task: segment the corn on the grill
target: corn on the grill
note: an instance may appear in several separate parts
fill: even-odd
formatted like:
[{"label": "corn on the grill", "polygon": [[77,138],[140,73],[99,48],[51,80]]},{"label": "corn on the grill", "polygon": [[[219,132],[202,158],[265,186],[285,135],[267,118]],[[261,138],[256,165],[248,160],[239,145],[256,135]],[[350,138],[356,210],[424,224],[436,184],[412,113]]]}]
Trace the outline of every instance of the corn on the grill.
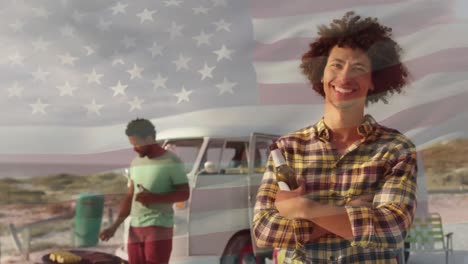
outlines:
[{"label": "corn on the grill", "polygon": [[68,251],[55,251],[50,253],[49,258],[52,261],[58,263],[68,264],[69,263],[78,263],[81,261],[81,257]]}]

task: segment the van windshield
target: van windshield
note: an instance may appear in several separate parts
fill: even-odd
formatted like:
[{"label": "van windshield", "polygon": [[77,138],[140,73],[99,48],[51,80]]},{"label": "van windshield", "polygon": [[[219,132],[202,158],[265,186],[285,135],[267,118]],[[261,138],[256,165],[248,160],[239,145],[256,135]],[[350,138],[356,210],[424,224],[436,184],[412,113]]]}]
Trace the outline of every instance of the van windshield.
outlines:
[{"label": "van windshield", "polygon": [[203,141],[202,137],[197,139],[181,139],[169,140],[164,144],[164,148],[171,151],[177,155],[182,161],[184,164],[186,174],[187,173],[191,172],[201,147]]}]

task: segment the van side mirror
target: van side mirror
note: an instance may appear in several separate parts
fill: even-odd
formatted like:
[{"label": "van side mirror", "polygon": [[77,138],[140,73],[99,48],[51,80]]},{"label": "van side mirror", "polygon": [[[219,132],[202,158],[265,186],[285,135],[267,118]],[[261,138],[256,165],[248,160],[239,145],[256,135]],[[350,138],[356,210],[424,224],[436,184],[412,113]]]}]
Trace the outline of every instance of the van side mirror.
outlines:
[{"label": "van side mirror", "polygon": [[216,163],[214,163],[210,161],[206,161],[204,164],[204,170],[206,173],[213,174],[218,172],[218,170],[215,164]]}]

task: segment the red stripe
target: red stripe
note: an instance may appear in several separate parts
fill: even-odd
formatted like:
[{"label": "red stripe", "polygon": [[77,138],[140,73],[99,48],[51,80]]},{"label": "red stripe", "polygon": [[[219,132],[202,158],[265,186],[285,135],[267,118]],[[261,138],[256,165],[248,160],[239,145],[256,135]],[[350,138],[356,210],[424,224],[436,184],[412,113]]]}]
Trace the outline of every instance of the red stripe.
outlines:
[{"label": "red stripe", "polygon": [[423,104],[407,109],[401,111],[381,121],[382,124],[389,127],[395,128],[404,133],[417,128],[430,127],[449,120],[451,118],[463,113],[468,113],[468,92],[440,99],[436,101]]},{"label": "red stripe", "polygon": [[[449,72],[468,72],[468,47],[466,48],[456,48],[444,50],[405,62],[411,74],[411,79],[413,82],[417,81],[430,74]],[[272,104],[304,104],[323,103],[323,99],[312,90],[309,84],[297,83],[269,84],[259,83],[258,86],[259,91],[260,103],[269,105]]]},{"label": "red stripe", "polygon": [[430,74],[436,73],[451,72],[463,72],[468,71],[468,47],[461,48],[452,48],[443,50],[421,57],[405,62],[411,74],[414,81],[416,81]]},{"label": "red stripe", "polygon": [[128,167],[135,154],[132,149],[123,149],[121,150],[111,151],[102,153],[82,154],[12,154],[8,155],[4,154],[0,155],[0,165],[2,169],[0,176],[15,177],[25,177],[51,175],[62,173],[66,173],[80,175],[86,175],[124,168]]},{"label": "red stripe", "polygon": [[295,83],[273,84],[257,84],[259,93],[259,104],[270,105],[295,104],[314,104],[323,103],[323,98],[314,91],[312,90],[311,86],[307,84]]},{"label": "red stripe", "polygon": [[252,16],[255,18],[266,18],[280,16],[290,16],[323,12],[334,11],[345,9],[352,9],[361,6],[375,6],[388,4],[405,2],[405,0],[350,0],[346,1],[338,0],[317,1],[303,0],[286,1],[282,0],[254,0],[252,3]]}]

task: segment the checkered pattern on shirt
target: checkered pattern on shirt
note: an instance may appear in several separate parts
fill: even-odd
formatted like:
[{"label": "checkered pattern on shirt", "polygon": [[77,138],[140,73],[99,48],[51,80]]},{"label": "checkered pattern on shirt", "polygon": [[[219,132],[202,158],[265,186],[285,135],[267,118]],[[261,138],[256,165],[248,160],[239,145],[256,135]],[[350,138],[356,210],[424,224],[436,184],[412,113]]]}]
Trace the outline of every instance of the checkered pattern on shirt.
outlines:
[{"label": "checkered pattern on shirt", "polygon": [[[329,235],[309,244],[307,252],[308,258],[315,260],[310,263],[336,263],[329,260],[334,258],[337,263],[395,263],[394,249],[403,246],[402,233],[408,229],[413,219],[416,202],[416,150],[412,142],[398,131],[379,125],[371,116],[366,115],[364,121],[357,129],[363,140],[352,144],[340,157],[330,142],[330,132],[322,119],[316,124],[281,137],[277,143],[289,165],[295,169],[297,177],[305,180],[307,196],[323,204],[331,204],[345,207],[351,223],[354,238],[350,241],[334,235]],[[292,221],[279,216],[274,204],[276,193],[279,189],[274,177],[273,162],[270,156],[257,196],[253,228],[258,246],[288,248],[287,261],[295,244]],[[346,204],[349,200],[364,194],[374,194],[373,207],[353,207]],[[308,242],[313,231],[312,222],[300,220],[300,239]]]}]

